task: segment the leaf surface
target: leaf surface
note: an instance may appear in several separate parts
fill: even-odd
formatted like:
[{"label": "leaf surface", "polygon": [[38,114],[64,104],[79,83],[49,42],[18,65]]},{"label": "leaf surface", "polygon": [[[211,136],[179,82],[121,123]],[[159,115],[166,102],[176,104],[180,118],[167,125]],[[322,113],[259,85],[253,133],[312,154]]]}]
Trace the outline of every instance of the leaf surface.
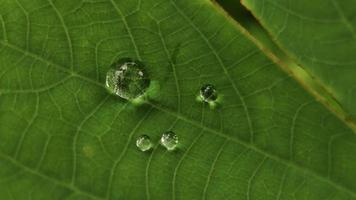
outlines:
[{"label": "leaf surface", "polygon": [[347,114],[355,119],[356,113],[356,62],[355,58],[356,46],[356,26],[355,15],[356,5],[354,1],[321,0],[311,1],[257,0],[243,0],[242,3],[252,12],[271,35],[272,37],[289,55],[315,78],[321,82],[325,87],[339,102]]},{"label": "leaf surface", "polygon": [[[265,199],[356,199],[356,160],[352,158],[356,152],[356,134],[310,95],[293,79],[251,42],[242,29],[231,22],[207,0],[168,0],[122,1],[106,0],[102,1],[0,0],[0,42],[0,199],[64,199],[68,200],[89,199],[154,199]],[[159,91],[145,100],[144,105],[136,106],[115,96],[109,95],[104,86],[106,72],[113,61],[123,57],[135,58],[144,61],[152,80],[159,85]],[[205,82],[216,86],[221,100],[215,109],[195,100],[199,89]],[[179,136],[180,146],[176,151],[168,152],[157,142],[165,130],[173,130]],[[155,143],[154,151],[142,153],[135,147],[135,139],[142,134],[149,135]]]}]

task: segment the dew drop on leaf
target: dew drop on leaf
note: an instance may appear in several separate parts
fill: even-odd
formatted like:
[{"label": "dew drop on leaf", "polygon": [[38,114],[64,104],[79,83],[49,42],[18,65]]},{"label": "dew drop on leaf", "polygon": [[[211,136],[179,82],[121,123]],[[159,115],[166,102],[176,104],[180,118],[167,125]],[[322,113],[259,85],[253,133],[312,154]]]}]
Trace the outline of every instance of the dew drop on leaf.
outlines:
[{"label": "dew drop on leaf", "polygon": [[160,142],[166,149],[170,151],[170,150],[174,150],[177,147],[178,143],[178,136],[172,131],[168,131],[164,133],[163,133],[161,137]]},{"label": "dew drop on leaf", "polygon": [[150,150],[153,146],[149,136],[145,135],[142,135],[138,137],[136,141],[136,146],[142,151],[146,151]]},{"label": "dew drop on leaf", "polygon": [[217,100],[218,95],[214,85],[209,84],[206,84],[202,86],[200,90],[200,97],[203,101],[208,103],[211,102],[215,102],[213,101]]},{"label": "dew drop on leaf", "polygon": [[113,63],[106,76],[106,88],[112,93],[117,95],[122,98],[129,100],[135,99],[143,95],[149,86],[150,82],[149,76],[145,70],[145,66],[142,62],[128,58],[123,58]]}]

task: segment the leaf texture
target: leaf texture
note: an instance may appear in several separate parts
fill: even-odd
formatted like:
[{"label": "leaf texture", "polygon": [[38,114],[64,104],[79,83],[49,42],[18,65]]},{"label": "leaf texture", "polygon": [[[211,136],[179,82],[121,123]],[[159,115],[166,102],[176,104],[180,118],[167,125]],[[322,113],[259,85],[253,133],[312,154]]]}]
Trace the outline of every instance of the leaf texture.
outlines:
[{"label": "leaf texture", "polygon": [[356,116],[356,74],[355,70],[356,64],[355,56],[356,48],[356,25],[355,16],[356,4],[353,0],[348,1],[326,0],[307,1],[267,0],[243,0],[242,2],[256,17],[267,30],[275,41],[298,63],[316,79],[321,82],[324,86],[339,102],[347,114],[355,120]]},{"label": "leaf texture", "polygon": [[[211,2],[203,0],[129,0],[94,0],[80,1],[60,0],[0,0],[0,42],[0,199],[63,199],[68,200],[101,199],[150,199],[154,200],[179,199],[314,199],[356,199],[356,169],[356,134],[310,95],[291,77],[278,66],[247,38],[242,28],[236,26],[217,10]],[[143,60],[152,80],[159,84],[159,92],[146,100],[143,105],[137,106],[109,94],[104,87],[106,72],[113,61],[123,56]],[[195,100],[201,85],[207,83],[215,85],[221,99],[220,105],[215,109]],[[180,139],[180,146],[176,151],[168,152],[156,142],[165,130],[174,130]],[[135,145],[135,139],[142,134],[148,134],[156,144],[152,152],[140,152]]]}]

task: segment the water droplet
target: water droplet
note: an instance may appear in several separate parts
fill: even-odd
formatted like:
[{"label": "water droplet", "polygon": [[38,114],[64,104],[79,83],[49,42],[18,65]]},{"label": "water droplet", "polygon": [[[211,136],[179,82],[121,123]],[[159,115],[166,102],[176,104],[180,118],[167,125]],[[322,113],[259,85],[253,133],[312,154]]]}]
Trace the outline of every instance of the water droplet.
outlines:
[{"label": "water droplet", "polygon": [[167,150],[173,150],[177,147],[178,143],[178,136],[172,131],[168,131],[164,133],[163,133],[161,137],[160,142]]},{"label": "water droplet", "polygon": [[148,87],[149,87],[150,81],[149,77],[144,68],[144,64],[142,62],[128,58],[124,58],[117,61],[111,65],[111,69],[107,72],[106,79],[106,86],[109,91],[125,99],[130,100],[135,99],[143,95]]},{"label": "water droplet", "polygon": [[216,100],[217,100],[218,95],[214,85],[209,84],[206,84],[202,86],[200,90],[200,98],[205,102],[212,102]]},{"label": "water droplet", "polygon": [[145,135],[142,135],[138,137],[136,141],[136,146],[142,151],[146,151],[150,150],[153,146],[149,136]]}]

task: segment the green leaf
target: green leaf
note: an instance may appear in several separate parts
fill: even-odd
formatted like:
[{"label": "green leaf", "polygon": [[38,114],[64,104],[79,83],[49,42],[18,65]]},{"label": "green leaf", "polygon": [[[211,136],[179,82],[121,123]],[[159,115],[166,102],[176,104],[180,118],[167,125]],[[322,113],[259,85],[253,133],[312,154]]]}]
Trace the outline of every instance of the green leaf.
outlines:
[{"label": "green leaf", "polygon": [[280,49],[274,42],[270,37],[268,33],[259,23],[249,11],[239,2],[235,0],[216,0],[217,3],[235,20],[255,38],[260,42],[262,43],[264,47],[274,53],[278,58],[282,58],[286,57],[284,52],[280,50]]},{"label": "green leaf", "polygon": [[[356,199],[356,160],[352,158],[356,151],[356,134],[320,103],[258,48],[241,27],[237,26],[216,8],[211,2],[203,0],[144,0],[61,1],[43,0],[32,1],[16,0],[0,0],[1,31],[0,42],[0,199],[72,199],[139,199],[265,199]],[[138,59],[145,63],[152,82],[156,83],[156,94],[151,94],[138,106],[109,94],[104,87],[105,75],[112,62],[123,57]],[[220,99],[219,104],[215,109],[195,100],[200,87],[207,82],[216,86]],[[161,135],[166,130],[173,130],[179,136],[180,146],[176,151],[168,152],[157,143]],[[142,134],[149,135],[156,146],[151,152],[140,152],[135,145],[135,139]]]},{"label": "green leaf", "polygon": [[354,16],[356,5],[354,1],[345,0],[345,1],[330,0],[302,1],[265,0],[261,1],[251,0],[242,0],[243,4],[252,12],[271,35],[277,43],[283,49],[298,63],[314,77],[320,81],[324,86],[339,102],[347,114],[355,119],[356,115],[356,81],[355,58],[356,44],[355,40],[356,36],[356,25]]}]

